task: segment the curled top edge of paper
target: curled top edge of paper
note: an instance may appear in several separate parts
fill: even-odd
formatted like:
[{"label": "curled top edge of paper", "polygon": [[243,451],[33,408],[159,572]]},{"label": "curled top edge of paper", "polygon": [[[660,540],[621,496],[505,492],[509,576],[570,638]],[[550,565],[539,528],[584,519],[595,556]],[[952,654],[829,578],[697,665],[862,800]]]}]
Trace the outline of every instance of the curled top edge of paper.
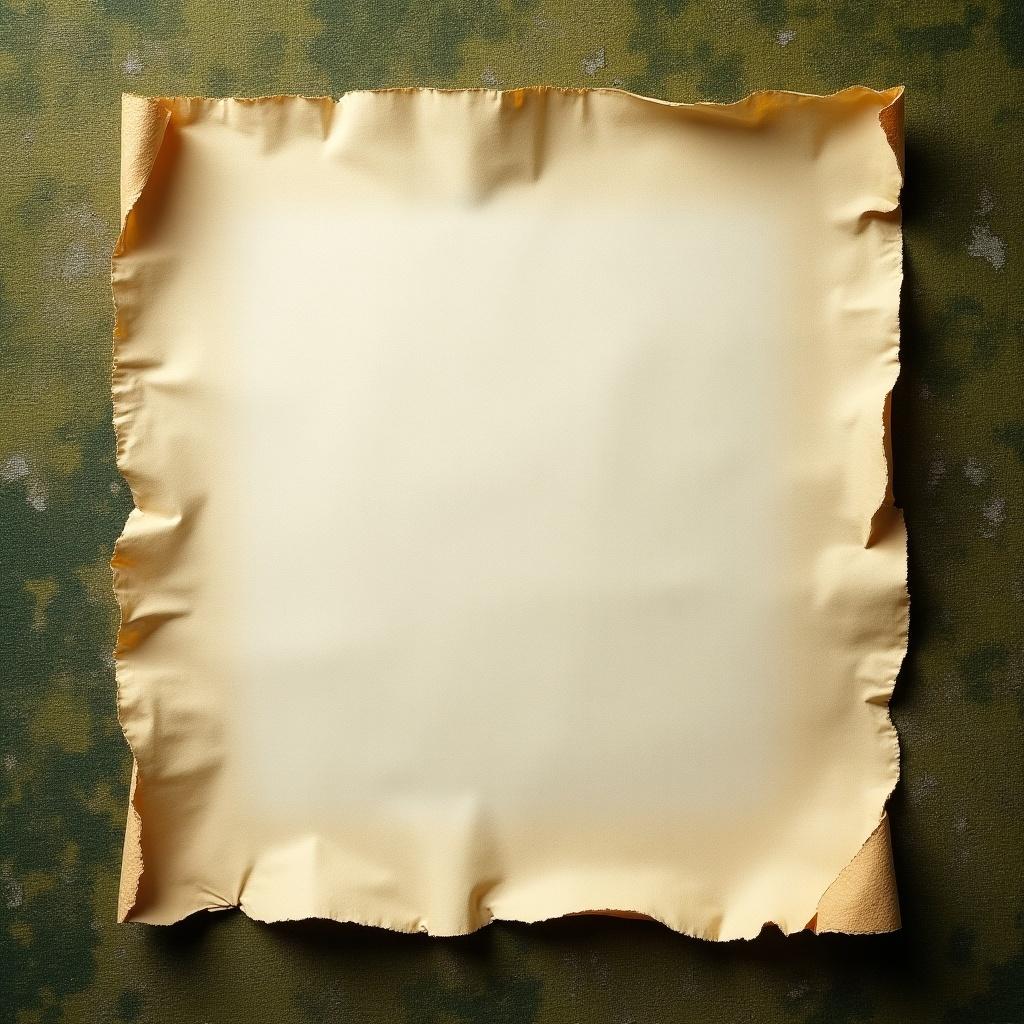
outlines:
[{"label": "curled top edge of paper", "polygon": [[[882,805],[877,826],[865,839],[862,847],[823,894],[807,929],[815,932],[878,933],[894,931],[901,926],[892,855],[889,820]],[[122,95],[120,207],[121,229],[114,255],[123,249],[131,229],[132,210],[152,181],[175,105],[183,98]],[[133,753],[131,785],[117,913],[119,922],[131,919],[145,869],[142,846],[145,784]],[[822,99],[810,94],[773,90],[756,92],[734,103],[676,103],[625,93],[639,103],[706,112],[708,117],[752,123],[777,104]],[[855,99],[870,93],[885,100],[878,119],[903,174],[903,86],[881,91],[858,86],[838,91],[834,96]],[[865,525],[866,546],[870,546],[895,518],[902,518],[893,503],[890,428],[890,390],[880,412],[887,484],[871,523]],[[506,91],[512,96],[541,92],[584,93],[624,93],[613,89],[561,89],[539,86]],[[124,449],[123,431],[118,429],[117,463],[131,487],[134,468]],[[124,620],[124,604],[116,548],[113,565],[115,589]],[[493,90],[402,89],[372,90],[376,92],[489,92]],[[650,919],[647,915],[594,907],[593,912]],[[235,100],[245,104],[292,98],[276,96]],[[116,368],[119,330],[115,314],[114,364]],[[329,97],[314,97],[328,108],[339,101]],[[888,215],[898,224],[899,206]],[[887,705],[893,686],[888,686],[883,699]],[[898,316],[898,290],[893,299]]]}]

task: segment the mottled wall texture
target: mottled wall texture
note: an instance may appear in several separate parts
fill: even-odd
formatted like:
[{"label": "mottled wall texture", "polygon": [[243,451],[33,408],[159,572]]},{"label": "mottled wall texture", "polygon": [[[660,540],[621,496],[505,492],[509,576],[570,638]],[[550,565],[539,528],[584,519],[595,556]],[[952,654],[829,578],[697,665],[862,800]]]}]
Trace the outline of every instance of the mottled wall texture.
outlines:
[{"label": "mottled wall texture", "polygon": [[[0,639],[3,691],[0,749],[0,1021],[90,1021],[673,1022],[1024,1022],[1024,630],[1024,305],[1020,278],[1024,144],[1024,5],[1017,0],[946,0],[877,4],[855,0],[597,0],[577,7],[557,0],[351,0],[151,0],[0,0]],[[894,937],[763,936],[752,942],[715,946],[646,923],[582,917],[540,926],[494,925],[469,938],[438,940],[321,923],[258,926],[236,913],[202,916],[170,930],[113,924],[130,757],[116,721],[111,649],[117,621],[107,562],[131,500],[115,469],[109,393],[112,314],[108,259],[117,228],[119,93],[180,94],[340,93],[348,89],[407,84],[506,87],[536,83],[621,87],[675,100],[732,99],[765,86],[825,93],[853,83],[907,86],[906,266],[903,373],[894,401],[897,500],[905,507],[911,542],[912,638],[893,709],[903,746],[903,776],[891,808],[906,928]],[[290,490],[288,465],[267,467]],[[297,519],[307,496],[293,494]]]}]

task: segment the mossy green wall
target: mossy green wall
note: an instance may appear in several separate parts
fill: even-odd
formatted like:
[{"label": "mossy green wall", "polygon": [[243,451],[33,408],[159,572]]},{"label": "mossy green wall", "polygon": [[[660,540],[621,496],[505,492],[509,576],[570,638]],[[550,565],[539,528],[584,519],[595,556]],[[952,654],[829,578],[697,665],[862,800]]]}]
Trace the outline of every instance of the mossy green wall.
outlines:
[{"label": "mossy green wall", "polygon": [[[0,1021],[637,1022],[1024,1022],[1024,428],[1024,305],[1020,278],[1024,144],[1024,5],[1018,1],[886,3],[810,0],[599,0],[575,6],[562,0],[302,1],[0,0],[0,661],[4,699],[0,751]],[[903,743],[903,777],[891,808],[906,930],[881,938],[763,936],[755,942],[712,946],[649,924],[587,918],[530,927],[497,925],[466,939],[434,940],[317,923],[266,927],[234,914],[208,915],[167,930],[113,924],[129,758],[115,718],[111,647],[117,622],[106,564],[130,502],[114,466],[109,401],[111,310],[108,257],[116,233],[119,93],[324,93],[395,84],[506,87],[537,83],[623,87],[676,100],[729,99],[766,86],[824,93],[854,83],[907,86],[906,280],[903,315],[904,367],[894,406],[898,498],[905,506],[911,541],[912,639],[893,710]]]}]

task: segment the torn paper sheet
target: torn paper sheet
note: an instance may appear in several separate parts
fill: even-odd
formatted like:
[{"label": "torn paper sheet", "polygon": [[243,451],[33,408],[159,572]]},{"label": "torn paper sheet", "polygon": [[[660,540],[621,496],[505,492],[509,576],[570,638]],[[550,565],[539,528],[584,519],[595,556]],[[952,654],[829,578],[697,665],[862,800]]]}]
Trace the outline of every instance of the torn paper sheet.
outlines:
[{"label": "torn paper sheet", "polygon": [[496,919],[529,921],[592,911],[646,916],[712,940],[753,936],[769,921],[783,930],[887,931],[899,925],[884,804],[898,777],[898,744],[886,709],[907,640],[906,535],[888,483],[888,396],[898,372],[900,92],[853,88],[829,97],[764,92],[732,105],[673,105],[616,91],[535,89],[508,92],[405,90],[251,100],[124,98],[121,235],[114,256],[114,410],[119,462],[136,502],[112,560],[122,617],[116,660],[120,717],[136,761],[121,893],[120,918],[166,924],[198,910],[238,906],[261,921],[319,917],[436,934],[466,933]]}]

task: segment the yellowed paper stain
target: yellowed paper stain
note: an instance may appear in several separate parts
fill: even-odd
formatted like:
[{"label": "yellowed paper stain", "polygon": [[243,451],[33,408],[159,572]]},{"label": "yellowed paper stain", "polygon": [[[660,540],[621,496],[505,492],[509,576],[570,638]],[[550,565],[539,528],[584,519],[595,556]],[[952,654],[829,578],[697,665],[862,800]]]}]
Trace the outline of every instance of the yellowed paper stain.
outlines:
[{"label": "yellowed paper stain", "polygon": [[889,477],[889,396],[898,371],[902,90],[849,89],[828,97],[762,92],[736,104],[669,104],[620,92],[535,88],[512,92],[411,90],[249,100],[123,98],[122,231],[114,255],[114,412],[119,462],[136,502],[112,561],[122,620],[116,653],[119,715],[135,759],[118,919],[168,924],[198,910],[238,907],[260,921],[319,917],[435,934],[465,934],[495,919],[530,921],[592,911],[646,917],[704,939],[752,937],[768,922],[786,931],[884,932],[900,926],[884,803],[898,777],[898,744],[886,709],[906,645],[906,539]]}]

